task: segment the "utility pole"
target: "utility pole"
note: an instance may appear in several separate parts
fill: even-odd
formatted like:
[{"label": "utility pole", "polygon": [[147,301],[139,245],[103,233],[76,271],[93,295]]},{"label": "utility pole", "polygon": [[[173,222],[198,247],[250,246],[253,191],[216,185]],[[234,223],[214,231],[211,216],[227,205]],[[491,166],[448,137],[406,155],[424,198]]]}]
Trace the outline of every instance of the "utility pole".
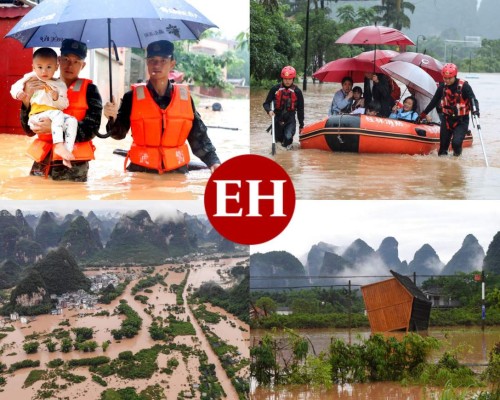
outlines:
[{"label": "utility pole", "polygon": [[485,326],[486,313],[485,296],[485,277],[484,270],[483,270],[481,275],[482,297],[482,303],[481,307],[482,315],[482,322],[481,327],[483,332],[484,332]]},{"label": "utility pole", "polygon": [[349,280],[348,283],[348,294],[349,298],[348,303],[348,315],[349,335],[349,345],[351,345],[351,334],[352,318],[351,313],[352,315],[352,295],[351,284],[351,280]]},{"label": "utility pole", "polygon": [[303,92],[307,90],[307,76],[308,56],[308,46],[309,26],[309,18],[310,0],[307,1],[306,20],[306,30],[305,45],[304,66]]}]

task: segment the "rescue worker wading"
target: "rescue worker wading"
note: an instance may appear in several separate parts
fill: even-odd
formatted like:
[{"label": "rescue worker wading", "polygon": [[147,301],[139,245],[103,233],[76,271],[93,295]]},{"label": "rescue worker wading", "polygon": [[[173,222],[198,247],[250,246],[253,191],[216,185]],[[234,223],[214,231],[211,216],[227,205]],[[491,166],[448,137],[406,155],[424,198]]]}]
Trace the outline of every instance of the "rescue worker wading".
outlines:
[{"label": "rescue worker wading", "polygon": [[[296,113],[299,124],[299,131],[303,129],[304,125],[304,100],[302,92],[294,83],[294,79],[296,76],[296,71],[292,66],[287,66],[282,69],[281,74],[282,82],[272,87],[268,94],[263,106],[266,112],[271,118],[275,117],[275,136],[277,142],[281,142],[282,146],[290,150],[292,147],[293,139],[296,129]],[[271,109],[271,104],[274,100],[274,113]]]},{"label": "rescue worker wading", "polygon": [[439,85],[434,96],[419,118],[425,118],[430,122],[432,116],[426,115],[437,106],[441,105],[443,116],[440,132],[440,146],[438,155],[447,155],[451,141],[454,156],[460,156],[462,152],[462,144],[468,129],[470,112],[479,117],[479,104],[469,83],[461,79],[457,79],[458,70],[455,64],[448,63],[443,66],[442,73],[444,82]]},{"label": "rescue worker wading", "polygon": [[94,159],[94,146],[91,140],[98,132],[101,123],[102,103],[101,97],[97,88],[90,80],[79,78],[79,74],[85,66],[85,59],[87,55],[87,48],[84,43],[71,39],[64,39],[61,46],[61,55],[59,59],[61,80],[65,83],[68,88],[67,94],[69,101],[69,106],[64,112],[78,119],[78,126],[74,151],[75,161],[72,161],[72,168],[68,168],[62,164],[61,158],[54,154],[51,131],[51,122],[49,118],[40,119],[32,128],[28,125],[29,114],[31,109],[29,102],[30,97],[36,90],[43,89],[43,83],[37,79],[31,79],[26,82],[24,90],[28,95],[23,101],[23,105],[21,109],[21,125],[28,136],[38,135],[29,147],[27,152],[34,161],[30,174],[37,176],[49,176],[54,180],[66,180],[82,182],[88,181],[89,161]]},{"label": "rescue worker wading", "polygon": [[188,143],[194,155],[201,159],[212,172],[220,165],[216,150],[208,136],[207,129],[195,108],[187,86],[172,84],[168,78],[169,73],[175,66],[174,47],[171,42],[164,40],[149,43],[147,47],[147,66],[150,77],[146,85],[138,85],[124,95],[119,111],[114,101],[105,105],[104,114],[109,120],[106,128],[113,138],[119,140],[124,139],[131,128],[133,141],[125,162],[130,161],[127,171],[160,173],[173,171],[187,173],[190,159]]}]

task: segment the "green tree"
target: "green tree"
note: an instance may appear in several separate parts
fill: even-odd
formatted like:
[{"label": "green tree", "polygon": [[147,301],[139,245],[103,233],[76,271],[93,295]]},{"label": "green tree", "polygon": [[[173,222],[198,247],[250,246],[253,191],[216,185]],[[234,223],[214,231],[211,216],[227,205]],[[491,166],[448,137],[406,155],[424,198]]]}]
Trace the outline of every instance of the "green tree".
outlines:
[{"label": "green tree", "polygon": [[291,307],[294,314],[315,314],[319,312],[319,302],[315,299],[308,299],[298,298],[293,300],[292,305]]},{"label": "green tree", "polygon": [[382,0],[382,5],[377,5],[372,7],[377,14],[376,22],[380,22],[387,26],[391,26],[399,30],[403,28],[410,28],[411,24],[410,18],[405,14],[405,9],[413,13],[415,9],[415,5],[409,2],[400,0]]},{"label": "green tree", "polygon": [[72,344],[72,340],[68,338],[63,338],[61,341],[61,351],[65,353],[69,352],[71,351],[73,346]]},{"label": "green tree", "polygon": [[48,351],[50,352],[54,352],[56,350],[57,344],[58,343],[52,342],[50,339],[47,343],[46,341],[46,346]]},{"label": "green tree", "polygon": [[28,342],[23,345],[23,350],[28,354],[32,354],[37,352],[39,347],[40,343],[36,341],[32,341],[34,342]]},{"label": "green tree", "polygon": [[256,301],[255,306],[263,310],[266,316],[277,311],[277,305],[275,301],[269,297],[261,297]]},{"label": "green tree", "polygon": [[291,64],[294,57],[300,49],[300,43],[301,29],[299,25],[292,20],[285,17],[284,12],[284,7],[273,2],[260,2],[255,0],[251,0],[250,5],[250,19],[251,23],[250,28],[250,61],[252,78],[258,81],[265,79],[276,80],[279,76],[281,69],[286,65]]}]

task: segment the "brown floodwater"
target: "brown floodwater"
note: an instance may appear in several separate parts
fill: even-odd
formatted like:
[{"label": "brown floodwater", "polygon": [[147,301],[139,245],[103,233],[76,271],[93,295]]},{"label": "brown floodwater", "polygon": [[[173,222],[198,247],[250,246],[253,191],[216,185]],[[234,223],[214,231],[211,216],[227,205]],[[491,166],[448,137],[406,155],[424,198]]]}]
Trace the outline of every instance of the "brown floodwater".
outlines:
[{"label": "brown floodwater", "polygon": [[[290,399],[305,400],[312,400],[330,398],[351,400],[356,399],[370,400],[374,399],[395,400],[418,400],[426,398],[432,399],[434,395],[438,395],[444,390],[440,388],[404,387],[396,382],[381,382],[362,384],[337,385],[329,389],[314,388],[303,385],[297,385],[270,389],[260,387],[252,380],[251,399],[256,400],[286,400]],[[480,328],[474,327],[433,328],[429,330],[428,334],[442,341],[444,346],[431,354],[431,361],[437,361],[445,351],[454,351],[461,363],[469,364],[474,371],[479,372],[484,371],[484,366],[477,364],[487,364],[489,353],[500,340],[500,326],[486,327],[484,333]],[[326,329],[298,329],[294,331],[308,338],[314,348],[315,353],[326,352],[332,339],[341,339],[347,342],[358,343],[370,337],[370,331],[363,329],[344,330],[324,328]],[[259,329],[251,329],[251,345],[254,346],[267,331]]]},{"label": "brown floodwater", "polygon": [[[134,352],[151,347],[156,343],[151,338],[148,331],[152,318],[143,310],[149,306],[154,306],[153,314],[165,318],[169,313],[164,309],[167,305],[176,305],[176,295],[165,290],[164,286],[158,284],[150,288],[154,293],[138,292],[148,297],[148,305],[144,305],[134,299],[130,289],[140,280],[141,268],[129,268],[128,272],[137,273],[137,278],[130,283],[124,294],[108,305],[98,304],[99,309],[91,310],[72,310],[64,309],[64,314],[56,316],[48,315],[38,316],[35,320],[23,325],[19,321],[14,323],[15,331],[9,333],[0,343],[5,348],[0,361],[8,365],[25,359],[40,360],[40,369],[44,369],[47,362],[56,358],[66,360],[104,355],[115,359],[120,352],[128,350]],[[43,343],[36,354],[26,355],[22,347],[25,337],[36,332],[46,334],[57,328],[61,328],[59,322],[69,319],[70,327],[92,327],[94,331],[94,340],[100,345],[108,339],[112,342],[105,353],[100,346],[93,354],[76,351],[65,353],[58,351],[49,354]],[[149,379],[141,379],[130,381],[122,380],[114,376],[105,378],[110,388],[122,388],[133,385],[138,392],[157,383],[163,387],[167,399],[177,398],[179,392],[190,388],[189,382],[199,383],[199,362],[196,356],[191,356],[183,362],[181,353],[175,351],[168,355],[159,354],[157,361],[160,369],[166,367],[168,359],[174,357],[181,361],[171,376],[157,372]],[[205,351],[209,358],[209,363],[215,364],[217,377],[230,399],[237,398],[236,392],[188,307],[176,316],[184,320],[189,316],[196,331],[196,336],[179,336],[175,338],[175,343],[188,345]],[[112,338],[111,330],[120,327],[123,316],[111,315],[121,299],[126,299],[143,320],[143,327],[134,338],[116,341]],[[43,382],[38,382],[28,388],[21,388],[31,369],[22,369],[6,376],[7,383],[0,395],[0,399],[32,399]],[[98,399],[104,388],[92,381],[87,368],[75,368],[72,373],[87,376],[87,380],[81,384],[72,385],[63,391],[59,391],[58,396],[79,399]],[[248,357],[249,327],[230,314],[223,312],[234,322],[235,328],[225,324],[223,339],[232,345],[237,346],[244,357]],[[156,267],[156,272],[168,275],[165,281],[168,285],[181,283],[186,273],[173,271],[180,265],[164,265]],[[203,269],[209,271],[219,269],[224,271],[234,266],[241,258],[225,259],[223,263],[204,261]],[[102,310],[109,310],[110,316],[97,317],[92,314]],[[118,273],[127,271],[118,267],[106,271]],[[203,271],[201,267],[196,282],[202,281]],[[101,271],[86,271],[87,275],[95,275]],[[246,329],[246,340],[240,328]],[[199,399],[201,394],[197,392],[194,398]],[[210,271],[207,276],[213,277]],[[189,279],[188,284],[194,283]]]},{"label": "brown floodwater", "polygon": [[[265,113],[262,106],[268,90],[252,89],[250,101],[251,117],[250,126],[251,152],[272,158],[288,172],[294,184],[297,199],[318,200],[333,199],[500,199],[500,138],[497,132],[497,127],[500,122],[495,91],[491,89],[500,85],[500,74],[476,74],[478,78],[469,81],[480,103],[481,116],[480,121],[481,130],[490,167],[486,169],[477,129],[470,127],[474,133],[474,146],[465,150],[459,160],[452,157],[438,157],[436,153],[424,156],[335,153],[312,149],[300,150],[298,140],[298,132],[294,138],[294,151],[286,151],[278,144],[276,156],[271,156],[271,135],[265,131],[270,124],[270,119]],[[334,93],[341,88],[339,84],[313,84],[309,82],[305,94],[305,121],[306,125],[325,118]]]},{"label": "brown floodwater", "polygon": [[[0,134],[0,199],[38,200],[159,200],[190,200],[202,198],[207,180],[210,176],[209,169],[193,170],[188,175],[174,173],[161,175],[144,173],[132,173],[124,171],[124,157],[112,154],[115,149],[129,149],[131,141],[130,134],[126,139],[119,141],[110,138],[106,139],[97,138],[93,141],[96,148],[95,160],[91,161],[87,183],[71,182],[58,182],[39,177],[28,176],[33,161],[24,153],[32,139],[24,135]],[[197,109],[206,125],[216,127],[208,129],[209,135],[216,148],[221,161],[249,152],[249,99],[204,99],[200,100]],[[218,100],[223,106],[223,111],[215,112],[208,106]],[[192,161],[202,163],[199,159],[193,156]],[[101,133],[105,131],[103,118]],[[221,128],[239,128],[234,130]]]}]

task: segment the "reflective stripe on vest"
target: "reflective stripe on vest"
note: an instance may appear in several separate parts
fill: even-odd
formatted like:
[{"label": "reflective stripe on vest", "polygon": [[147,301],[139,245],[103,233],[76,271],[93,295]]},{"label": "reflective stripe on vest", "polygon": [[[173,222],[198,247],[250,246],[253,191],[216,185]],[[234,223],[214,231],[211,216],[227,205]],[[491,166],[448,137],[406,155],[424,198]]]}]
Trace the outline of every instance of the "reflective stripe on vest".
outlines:
[{"label": "reflective stripe on vest", "polygon": [[160,173],[176,169],[188,164],[190,159],[189,148],[186,141],[192,127],[194,116],[188,86],[174,84],[171,93],[171,102],[164,111],[156,104],[146,86],[141,85],[133,88],[132,112],[130,118],[133,143],[128,155],[132,163],[151,169],[155,169]]},{"label": "reflective stripe on vest", "polygon": [[[69,102],[69,107],[64,110],[64,113],[75,117],[78,121],[82,121],[85,117],[88,107],[86,94],[88,86],[92,81],[88,79],[78,79],[72,83],[68,89],[67,94]],[[35,139],[27,150],[28,155],[35,161],[40,162],[44,160],[52,148],[52,134],[38,134],[38,138]],[[76,142],[72,153],[75,157],[75,161],[86,161],[93,160],[95,147],[91,141],[85,142]],[[60,156],[53,154],[53,160],[62,160]]]},{"label": "reflective stripe on vest", "polygon": [[297,96],[295,92],[295,85],[292,85],[289,89],[282,86],[279,88],[275,94],[276,104],[276,109],[286,111],[295,111],[296,107],[297,100]]},{"label": "reflective stripe on vest", "polygon": [[443,90],[443,97],[441,101],[441,105],[443,113],[447,115],[454,116],[462,116],[470,114],[470,103],[469,99],[464,99],[462,95],[462,88],[466,81],[459,78],[456,92],[452,92],[452,91],[449,87],[445,86]]}]

